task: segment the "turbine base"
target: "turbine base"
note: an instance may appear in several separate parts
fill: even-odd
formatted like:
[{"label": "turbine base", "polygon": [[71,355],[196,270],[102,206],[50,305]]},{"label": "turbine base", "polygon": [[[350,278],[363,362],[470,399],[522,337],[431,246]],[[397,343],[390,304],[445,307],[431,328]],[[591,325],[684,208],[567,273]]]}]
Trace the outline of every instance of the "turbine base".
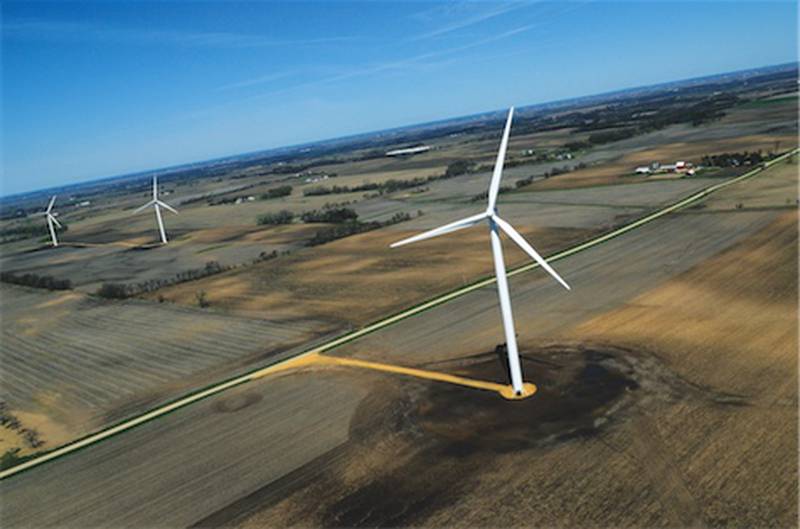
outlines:
[{"label": "turbine base", "polygon": [[538,388],[535,384],[527,382],[523,384],[523,390],[521,394],[517,394],[514,389],[511,385],[505,387],[501,390],[499,392],[502,397],[508,400],[521,400],[532,396],[536,393]]}]

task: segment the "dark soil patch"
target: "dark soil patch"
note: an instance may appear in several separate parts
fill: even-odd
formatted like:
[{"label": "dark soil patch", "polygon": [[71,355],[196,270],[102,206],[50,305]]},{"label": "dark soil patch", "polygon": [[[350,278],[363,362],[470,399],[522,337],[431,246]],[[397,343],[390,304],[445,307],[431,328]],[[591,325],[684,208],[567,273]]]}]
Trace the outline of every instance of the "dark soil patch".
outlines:
[{"label": "dark soil patch", "polygon": [[[438,436],[444,441],[443,449],[447,454],[460,456],[477,451],[507,452],[529,448],[554,440],[568,438],[577,431],[588,433],[594,430],[596,419],[602,416],[607,407],[626,392],[638,388],[638,384],[632,377],[632,371],[624,372],[609,360],[625,355],[624,351],[566,347],[559,347],[544,351],[537,357],[523,355],[523,371],[529,379],[536,383],[538,391],[532,398],[516,401],[508,401],[491,392],[483,392],[448,384],[431,384],[423,404],[419,406],[414,420],[424,429]],[[496,380],[505,383],[505,363],[490,360],[472,364],[458,373],[472,378]]]},{"label": "dark soil patch", "polygon": [[213,405],[214,410],[221,413],[230,413],[239,411],[249,406],[257,403],[261,401],[263,397],[262,394],[254,392],[243,392],[224,398],[217,400]]},{"label": "dark soil patch", "polygon": [[[516,452],[546,450],[561,443],[576,442],[614,424],[642,390],[632,352],[609,347],[574,345],[543,348],[523,355],[525,377],[539,386],[535,397],[512,402],[495,393],[452,385],[401,377],[381,378],[376,390],[364,399],[351,422],[350,442],[198,522],[197,526],[256,524],[269,520],[271,524],[334,527],[391,527],[424,525],[429,516],[448,508],[480,486],[481,473],[495,467],[497,458]],[[494,352],[428,367],[481,379],[504,382],[507,377],[502,357]],[[364,374],[354,370],[348,374],[363,379]]]},{"label": "dark soil patch", "polygon": [[[353,422],[353,437],[363,439],[362,450],[378,451],[384,444],[375,437],[397,436],[407,442],[412,455],[406,457],[398,447],[402,442],[391,443],[381,456],[385,466],[376,463],[360,485],[353,487],[339,482],[340,496],[319,512],[317,522],[324,527],[391,527],[423,524],[428,516],[447,507],[475,487],[482,468],[491,468],[493,458],[505,453],[537,449],[595,434],[609,424],[609,416],[615,404],[639,388],[632,369],[625,368],[628,351],[577,346],[560,346],[537,351],[536,355],[523,355],[523,368],[528,378],[535,381],[539,391],[531,398],[511,402],[494,393],[448,384],[426,384],[419,396],[409,395],[383,411],[383,434],[368,433],[365,424],[376,430],[376,410],[373,403],[365,402]],[[465,376],[505,382],[505,359],[492,353],[470,359],[457,372]]]},{"label": "dark soil patch", "polygon": [[[530,350],[522,354],[525,378],[537,384],[538,392],[529,399],[510,401],[493,392],[405,377],[376,377],[376,389],[362,401],[351,422],[350,441],[196,523],[196,527],[244,525],[249,526],[381,527],[424,526],[436,515],[452,509],[466,498],[478,508],[485,501],[488,509],[495,502],[480,492],[500,467],[508,470],[565,443],[583,443],[646,409],[657,409],[660,404],[685,399],[746,405],[746,398],[722,394],[692,384],[677,376],[653,354],[596,344],[562,344]],[[492,352],[421,367],[507,384],[504,355]],[[343,374],[363,383],[365,374],[354,369]],[[509,456],[516,462],[509,467]]]}]

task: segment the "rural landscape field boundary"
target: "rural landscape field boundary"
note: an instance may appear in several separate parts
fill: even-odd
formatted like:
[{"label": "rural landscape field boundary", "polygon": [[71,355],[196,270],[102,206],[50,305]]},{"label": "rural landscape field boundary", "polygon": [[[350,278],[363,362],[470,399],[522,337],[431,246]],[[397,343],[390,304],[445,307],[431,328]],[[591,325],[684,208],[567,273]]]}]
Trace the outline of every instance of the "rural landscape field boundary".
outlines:
[{"label": "rural landscape field boundary", "polygon": [[[206,398],[280,370],[275,367],[295,361],[300,357],[323,353],[383,328],[494,283],[496,278],[492,277],[478,280],[470,284],[421,303],[314,347],[290,358],[277,361],[266,367],[260,367],[241,375],[206,386],[135,417],[127,419],[97,432],[29,459],[0,473],[1,480],[82,449]],[[795,148],[737,177],[707,187],[687,197],[598,237],[571,247],[548,257],[548,261],[560,260],[613,239],[703,199],[714,192],[752,177],[773,165],[798,153],[799,149]],[[507,275],[516,275],[540,267],[535,262],[510,270]]]}]

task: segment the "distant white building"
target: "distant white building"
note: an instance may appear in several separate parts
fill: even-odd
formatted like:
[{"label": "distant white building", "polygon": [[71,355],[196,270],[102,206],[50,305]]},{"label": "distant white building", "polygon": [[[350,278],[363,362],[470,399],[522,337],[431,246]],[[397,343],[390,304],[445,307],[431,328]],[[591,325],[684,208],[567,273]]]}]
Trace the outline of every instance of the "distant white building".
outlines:
[{"label": "distant white building", "polygon": [[692,163],[684,161],[678,161],[673,164],[661,164],[658,162],[654,162],[647,166],[640,166],[635,169],[635,174],[647,174],[671,172],[675,172],[680,173],[685,172],[689,172],[689,174],[694,174]]},{"label": "distant white building", "polygon": [[413,147],[397,149],[386,152],[385,156],[391,157],[408,156],[418,154],[429,151],[432,147],[425,145],[421,146]]},{"label": "distant white building", "polygon": [[305,179],[304,182],[307,183],[315,183],[320,181],[329,179],[329,175],[325,174],[324,174],[320,176],[311,176]]}]

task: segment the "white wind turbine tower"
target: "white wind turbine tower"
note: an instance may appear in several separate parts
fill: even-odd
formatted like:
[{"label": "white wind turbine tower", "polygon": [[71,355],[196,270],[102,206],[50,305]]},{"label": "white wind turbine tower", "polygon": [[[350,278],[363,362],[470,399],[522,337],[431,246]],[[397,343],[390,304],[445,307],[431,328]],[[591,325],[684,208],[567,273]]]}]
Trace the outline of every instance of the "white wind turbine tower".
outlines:
[{"label": "white wind turbine tower", "polygon": [[155,209],[155,212],[160,234],[162,244],[166,244],[168,242],[164,226],[160,209],[162,207],[176,214],[179,213],[173,207],[158,199],[158,194],[157,177],[154,175],[153,180],[152,200],[135,210],[133,214],[139,213],[152,205]]},{"label": "white wind turbine tower", "polygon": [[488,221],[499,298],[506,343],[512,388],[516,396],[523,396],[525,393],[516,339],[506,272],[499,230],[503,231],[521,248],[562,285],[569,290],[569,286],[546,261],[511,225],[499,217],[496,205],[514,110],[513,106],[509,111],[488,193],[488,205],[485,212],[459,220],[392,244],[393,248],[473,226],[484,221]]},{"label": "white wind turbine tower", "polygon": [[56,199],[56,195],[53,195],[51,198],[47,208],[41,215],[45,216],[49,230],[53,247],[58,247],[58,242],[56,234],[55,227],[64,228],[61,224],[57,219],[58,213],[54,213],[52,210]]}]

